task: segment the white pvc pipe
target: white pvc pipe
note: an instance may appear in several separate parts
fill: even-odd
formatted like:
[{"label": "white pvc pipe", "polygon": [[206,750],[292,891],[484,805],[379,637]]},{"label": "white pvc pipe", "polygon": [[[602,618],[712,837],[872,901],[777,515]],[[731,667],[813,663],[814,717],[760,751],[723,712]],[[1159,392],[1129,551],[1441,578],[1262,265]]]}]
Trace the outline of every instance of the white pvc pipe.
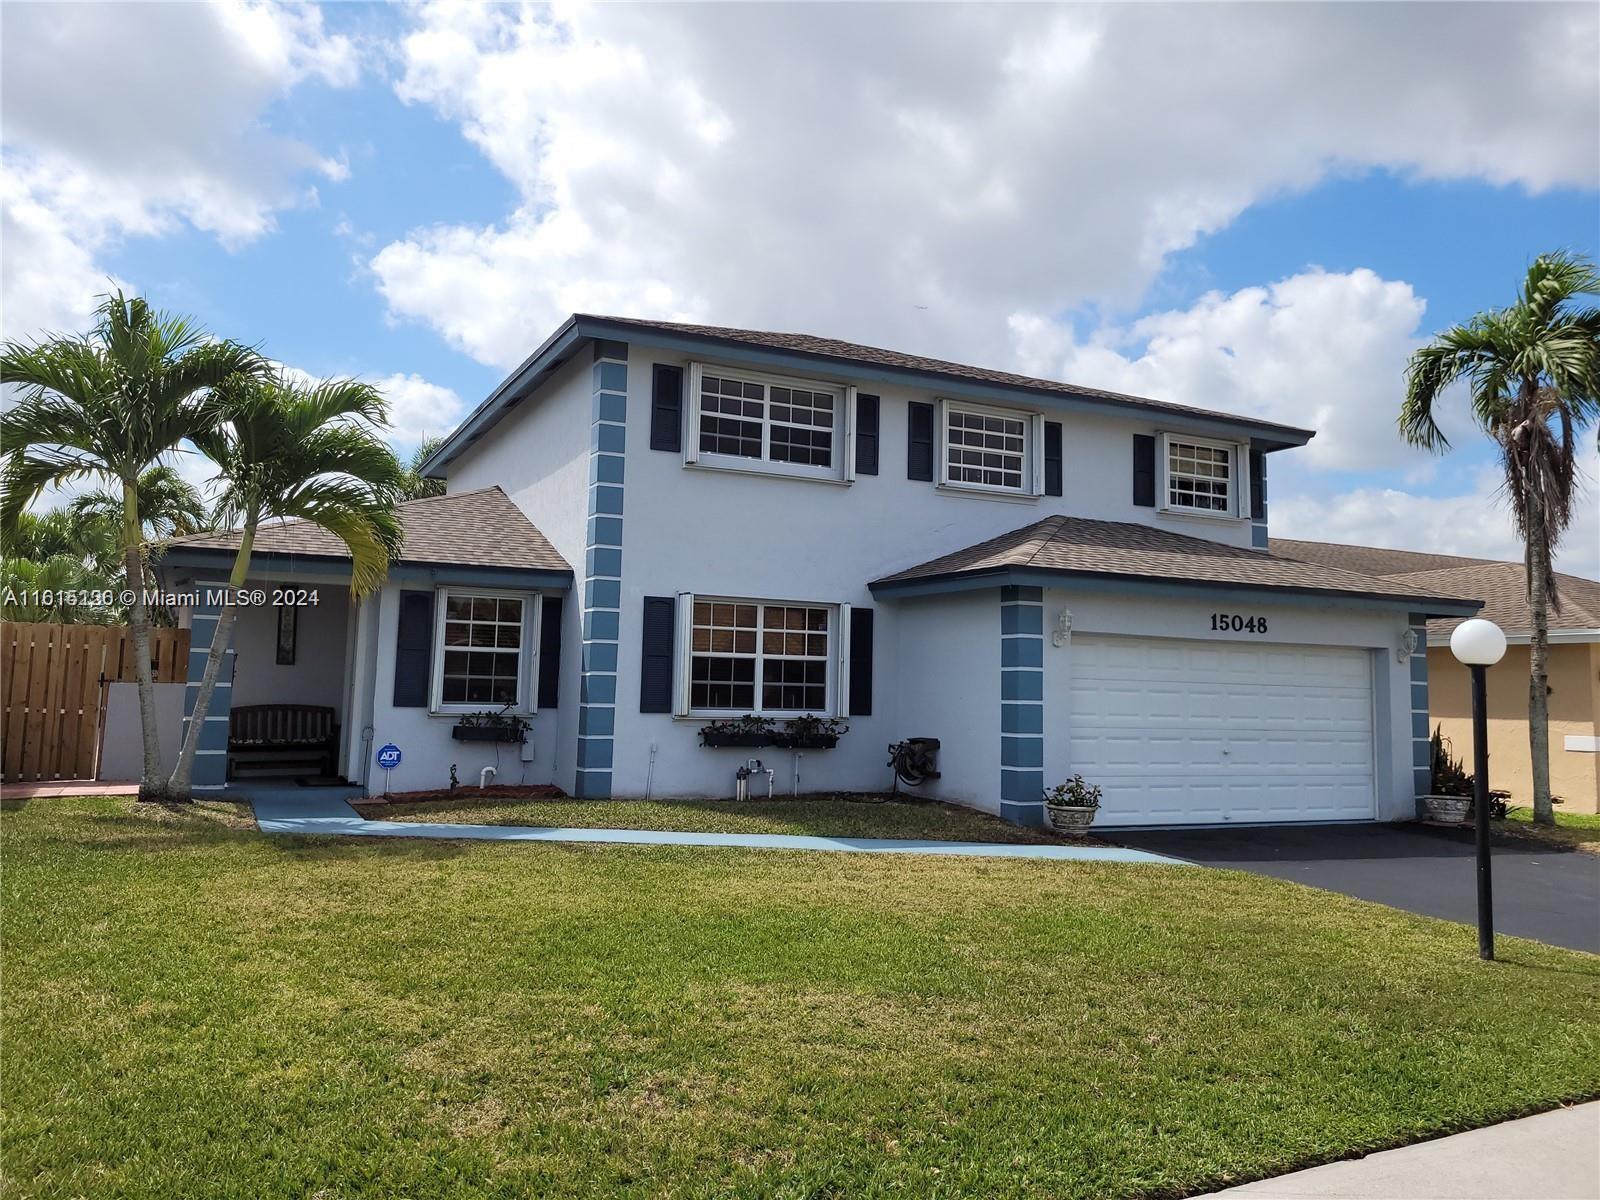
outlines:
[{"label": "white pvc pipe", "polygon": [[487,780],[497,775],[497,769],[493,766],[485,766],[480,771],[480,790],[487,788],[488,784]]}]

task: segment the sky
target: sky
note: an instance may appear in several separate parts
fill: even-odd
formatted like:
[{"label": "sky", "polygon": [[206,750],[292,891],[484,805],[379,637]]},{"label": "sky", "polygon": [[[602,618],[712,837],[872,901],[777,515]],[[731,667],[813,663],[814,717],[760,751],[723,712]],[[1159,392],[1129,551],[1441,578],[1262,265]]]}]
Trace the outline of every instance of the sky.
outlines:
[{"label": "sky", "polygon": [[[1407,356],[1441,329],[1512,300],[1531,259],[1549,249],[1600,252],[1600,7],[1590,4],[673,5],[37,4],[0,5],[0,335],[13,340],[85,328],[97,295],[121,286],[310,374],[365,377],[389,396],[398,450],[448,429],[573,311],[814,333],[1312,427],[1318,437],[1271,460],[1273,534],[1492,557],[1521,557],[1499,489],[1495,453],[1452,393],[1443,407],[1449,454],[1407,448],[1394,432]],[[1558,558],[1561,569],[1600,578],[1600,459],[1593,430],[1583,439],[1584,495]]]}]

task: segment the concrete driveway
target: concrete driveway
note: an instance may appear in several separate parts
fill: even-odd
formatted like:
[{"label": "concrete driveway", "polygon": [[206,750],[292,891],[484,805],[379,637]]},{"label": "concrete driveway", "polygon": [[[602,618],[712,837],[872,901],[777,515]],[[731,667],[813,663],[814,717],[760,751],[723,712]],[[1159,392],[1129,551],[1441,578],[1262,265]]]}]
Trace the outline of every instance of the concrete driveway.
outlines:
[{"label": "concrete driveway", "polygon": [[[1220,829],[1105,830],[1105,840],[1206,865],[1257,872],[1432,916],[1476,924],[1476,890],[1472,833],[1414,825],[1319,825]],[[1493,849],[1495,931],[1600,954],[1600,855],[1501,840]]]}]

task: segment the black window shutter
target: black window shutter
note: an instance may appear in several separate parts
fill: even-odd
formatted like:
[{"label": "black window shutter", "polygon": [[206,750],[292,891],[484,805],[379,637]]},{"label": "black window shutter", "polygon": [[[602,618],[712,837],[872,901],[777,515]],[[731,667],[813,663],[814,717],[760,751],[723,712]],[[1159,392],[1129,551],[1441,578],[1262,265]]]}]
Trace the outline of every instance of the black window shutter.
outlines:
[{"label": "black window shutter", "polygon": [[653,364],[650,449],[681,452],[683,371],[681,367],[663,364]]},{"label": "black window shutter", "polygon": [[852,606],[850,611],[849,652],[850,675],[848,704],[850,716],[866,716],[872,713],[873,622],[874,614],[871,608]]},{"label": "black window shutter", "polygon": [[931,482],[934,477],[934,404],[912,401],[908,406],[908,442],[907,479]]},{"label": "black window shutter", "polygon": [[1047,496],[1059,497],[1063,495],[1062,455],[1062,423],[1046,421],[1044,425],[1044,489]]},{"label": "black window shutter", "polygon": [[1264,451],[1252,449],[1249,453],[1249,472],[1251,507],[1251,517],[1256,520],[1264,520],[1266,515],[1266,463]]},{"label": "black window shutter", "polygon": [[673,711],[672,696],[674,647],[676,619],[674,597],[647,597],[643,599],[643,613],[640,711],[648,713],[669,713]]},{"label": "black window shutter", "polygon": [[429,702],[429,689],[432,654],[432,637],[434,610],[434,593],[430,591],[401,591],[397,626],[393,701],[394,707],[426,707]]},{"label": "black window shutter", "polygon": [[560,596],[544,596],[542,603],[538,650],[538,670],[536,702],[540,709],[558,707],[563,601]]},{"label": "black window shutter", "polygon": [[1150,435],[1137,435],[1133,436],[1133,502],[1135,506],[1152,507],[1156,505],[1155,437]]},{"label": "black window shutter", "polygon": [[878,395],[858,394],[856,399],[855,470],[857,475],[877,475],[879,471],[879,419],[880,399]]}]

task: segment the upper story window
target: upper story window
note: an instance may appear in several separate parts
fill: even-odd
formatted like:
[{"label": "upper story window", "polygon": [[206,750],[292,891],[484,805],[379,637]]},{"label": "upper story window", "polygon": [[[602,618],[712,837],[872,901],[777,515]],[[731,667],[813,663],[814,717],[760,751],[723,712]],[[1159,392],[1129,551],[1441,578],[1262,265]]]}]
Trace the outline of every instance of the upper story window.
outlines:
[{"label": "upper story window", "polygon": [[463,709],[511,706],[523,708],[527,699],[525,638],[534,598],[522,594],[444,589],[440,593],[436,646],[434,708],[439,709]]},{"label": "upper story window", "polygon": [[827,384],[698,365],[691,368],[694,402],[688,461],[775,473],[841,479],[849,389]]},{"label": "upper story window", "polygon": [[770,714],[824,713],[830,710],[832,646],[835,606],[692,597],[692,618],[688,664],[688,709],[693,713],[728,712]]},{"label": "upper story window", "polygon": [[1201,441],[1168,435],[1166,439],[1165,464],[1166,468],[1165,507],[1170,511],[1219,516],[1235,516],[1241,511],[1238,505],[1239,491],[1236,475],[1237,446],[1227,443]]},{"label": "upper story window", "polygon": [[1042,493],[1042,477],[1038,474],[1041,416],[1029,413],[944,400],[940,483],[948,486],[1036,497]]}]

